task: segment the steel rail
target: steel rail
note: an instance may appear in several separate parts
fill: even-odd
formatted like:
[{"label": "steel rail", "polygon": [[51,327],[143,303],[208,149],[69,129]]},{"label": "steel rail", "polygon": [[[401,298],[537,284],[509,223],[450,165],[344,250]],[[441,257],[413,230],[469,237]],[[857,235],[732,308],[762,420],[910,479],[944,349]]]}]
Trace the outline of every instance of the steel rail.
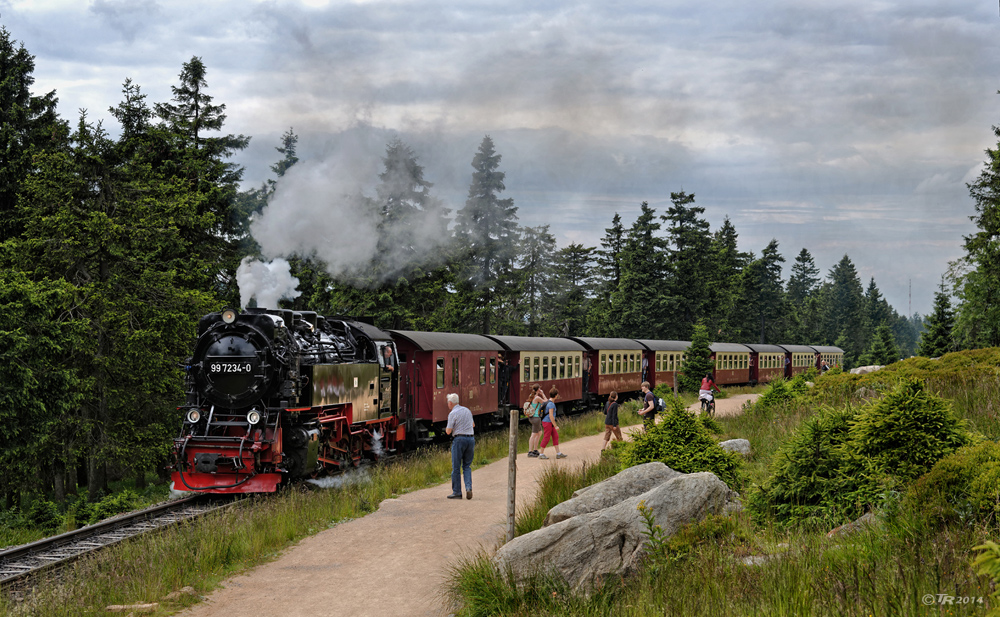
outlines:
[{"label": "steel rail", "polygon": [[83,556],[140,535],[200,516],[217,509],[231,505],[231,501],[221,505],[212,503],[202,495],[190,497],[157,505],[140,511],[106,520],[75,530],[9,549],[0,551],[0,588],[18,587],[39,574],[60,568]]}]

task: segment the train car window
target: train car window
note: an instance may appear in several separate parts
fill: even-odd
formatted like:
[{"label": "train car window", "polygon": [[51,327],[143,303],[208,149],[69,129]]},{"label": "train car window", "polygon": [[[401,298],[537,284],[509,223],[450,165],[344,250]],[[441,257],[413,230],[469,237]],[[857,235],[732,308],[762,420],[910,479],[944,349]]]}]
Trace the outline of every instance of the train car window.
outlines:
[{"label": "train car window", "polygon": [[616,373],[622,373],[622,355],[620,354],[616,354],[615,357]]},{"label": "train car window", "polygon": [[546,356],[542,358],[542,380],[549,380],[549,358]]},{"label": "train car window", "polygon": [[452,357],[452,386],[459,386],[460,382],[459,373],[460,359],[456,357]]},{"label": "train car window", "polygon": [[559,359],[559,378],[563,380],[566,376],[566,358],[562,356]]},{"label": "train car window", "polygon": [[536,356],[533,360],[533,377],[536,382],[540,380],[540,358]]},{"label": "train car window", "polygon": [[497,359],[491,356],[490,361],[490,383],[493,384],[496,382],[496,369]]},{"label": "train car window", "polygon": [[600,359],[600,370],[602,375],[607,374],[606,355],[607,354],[601,354]]},{"label": "train car window", "polygon": [[486,358],[481,356],[480,361],[480,385],[485,385],[486,381]]},{"label": "train car window", "polygon": [[444,388],[445,382],[445,361],[443,357],[439,357],[436,361],[436,388]]},{"label": "train car window", "polygon": [[527,357],[522,358],[523,368],[523,377],[522,382],[527,385],[531,380],[531,358]]},{"label": "train car window", "polygon": [[576,356],[574,361],[575,369],[575,377],[581,377],[581,356]]}]

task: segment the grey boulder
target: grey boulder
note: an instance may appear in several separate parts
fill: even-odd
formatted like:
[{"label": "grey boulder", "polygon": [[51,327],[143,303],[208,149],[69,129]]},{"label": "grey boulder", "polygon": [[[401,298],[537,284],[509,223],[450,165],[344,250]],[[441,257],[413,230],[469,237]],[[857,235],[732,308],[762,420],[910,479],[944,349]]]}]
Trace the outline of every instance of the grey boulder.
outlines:
[{"label": "grey boulder", "polygon": [[661,484],[682,474],[670,468],[662,462],[650,462],[625,469],[614,476],[596,484],[577,490],[570,499],[554,506],[548,513],[542,526],[547,526],[566,520],[575,516],[600,510],[617,504],[628,498],[644,493]]},{"label": "grey boulder", "polygon": [[516,538],[499,549],[493,561],[503,571],[508,569],[520,578],[546,573],[558,573],[575,589],[599,583],[609,576],[624,575],[635,570],[645,554],[647,525],[638,508],[641,502],[651,511],[657,523],[668,537],[685,524],[703,519],[710,514],[722,514],[730,509],[738,496],[723,482],[710,472],[679,475],[646,492],[604,509],[578,515]]}]

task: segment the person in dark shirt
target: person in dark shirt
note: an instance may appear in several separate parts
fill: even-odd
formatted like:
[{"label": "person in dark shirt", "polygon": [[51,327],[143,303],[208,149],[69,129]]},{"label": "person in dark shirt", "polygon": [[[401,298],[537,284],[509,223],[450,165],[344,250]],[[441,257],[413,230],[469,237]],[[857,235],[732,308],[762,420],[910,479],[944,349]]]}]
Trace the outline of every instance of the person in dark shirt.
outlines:
[{"label": "person in dark shirt", "polygon": [[619,427],[618,413],[617,392],[612,391],[609,396],[608,401],[605,407],[605,429],[603,450],[610,448],[610,441],[613,433],[617,441],[623,440],[621,431]]}]

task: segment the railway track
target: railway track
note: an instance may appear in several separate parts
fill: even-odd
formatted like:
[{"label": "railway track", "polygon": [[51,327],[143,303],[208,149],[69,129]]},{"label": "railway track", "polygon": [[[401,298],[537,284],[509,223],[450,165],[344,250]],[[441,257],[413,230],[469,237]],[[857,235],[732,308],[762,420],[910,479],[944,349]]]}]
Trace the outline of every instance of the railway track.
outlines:
[{"label": "railway track", "polygon": [[201,516],[211,511],[232,505],[231,499],[222,504],[200,496],[195,496],[157,505],[144,510],[107,520],[72,531],[0,552],[0,589],[9,590],[21,587],[28,581],[43,573],[48,574],[88,554],[140,535]]}]

